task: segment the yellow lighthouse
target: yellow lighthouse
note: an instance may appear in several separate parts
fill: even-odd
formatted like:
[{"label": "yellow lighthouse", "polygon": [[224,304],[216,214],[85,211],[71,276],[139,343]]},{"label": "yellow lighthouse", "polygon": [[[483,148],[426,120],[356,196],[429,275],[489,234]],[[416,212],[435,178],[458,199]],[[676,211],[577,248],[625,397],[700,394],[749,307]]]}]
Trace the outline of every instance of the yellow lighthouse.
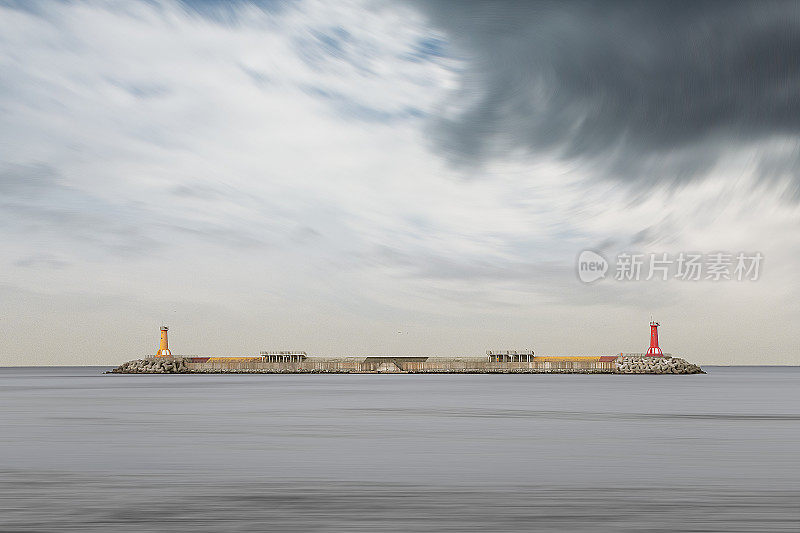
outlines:
[{"label": "yellow lighthouse", "polygon": [[168,347],[168,339],[167,335],[168,327],[163,325],[160,329],[161,329],[160,347],[156,354],[156,357],[164,357],[171,356],[171,352]]}]

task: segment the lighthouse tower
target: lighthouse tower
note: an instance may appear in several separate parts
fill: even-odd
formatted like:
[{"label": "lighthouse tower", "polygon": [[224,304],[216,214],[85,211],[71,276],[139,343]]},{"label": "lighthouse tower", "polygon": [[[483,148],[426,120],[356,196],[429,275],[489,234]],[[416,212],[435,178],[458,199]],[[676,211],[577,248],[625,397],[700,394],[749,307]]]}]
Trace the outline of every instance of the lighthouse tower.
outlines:
[{"label": "lighthouse tower", "polygon": [[167,333],[169,328],[165,325],[160,327],[161,331],[160,346],[156,354],[156,357],[164,357],[171,356],[171,352],[168,347],[168,338]]},{"label": "lighthouse tower", "polygon": [[660,324],[656,322],[651,319],[650,326],[651,330],[650,337],[650,346],[647,351],[646,356],[663,356],[663,353],[659,346],[658,337],[658,329],[657,329]]}]

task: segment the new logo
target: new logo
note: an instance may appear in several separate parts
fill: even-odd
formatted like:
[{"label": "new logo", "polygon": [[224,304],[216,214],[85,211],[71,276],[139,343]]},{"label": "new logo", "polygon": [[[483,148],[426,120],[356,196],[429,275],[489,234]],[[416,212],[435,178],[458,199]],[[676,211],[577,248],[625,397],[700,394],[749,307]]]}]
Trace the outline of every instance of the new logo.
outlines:
[{"label": "new logo", "polygon": [[600,279],[604,278],[609,266],[607,260],[599,254],[590,250],[583,250],[578,257],[578,275],[580,280],[585,283],[590,283]]}]

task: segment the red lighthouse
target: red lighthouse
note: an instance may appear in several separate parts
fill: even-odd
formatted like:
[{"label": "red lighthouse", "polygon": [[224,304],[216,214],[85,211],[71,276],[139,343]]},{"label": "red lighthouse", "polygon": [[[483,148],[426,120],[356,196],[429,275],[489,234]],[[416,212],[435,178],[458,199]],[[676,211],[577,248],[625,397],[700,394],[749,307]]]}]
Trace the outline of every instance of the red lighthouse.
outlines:
[{"label": "red lighthouse", "polygon": [[656,322],[651,319],[650,326],[651,330],[650,337],[650,346],[647,351],[646,356],[663,356],[663,353],[659,346],[658,339],[658,329],[657,329],[660,324]]}]

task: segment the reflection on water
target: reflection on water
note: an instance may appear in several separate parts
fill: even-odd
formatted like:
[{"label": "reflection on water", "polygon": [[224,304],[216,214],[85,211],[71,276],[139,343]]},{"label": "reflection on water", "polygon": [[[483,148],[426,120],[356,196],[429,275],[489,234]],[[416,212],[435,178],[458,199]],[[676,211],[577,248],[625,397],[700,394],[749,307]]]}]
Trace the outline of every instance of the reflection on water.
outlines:
[{"label": "reflection on water", "polygon": [[800,435],[800,370],[767,368],[711,368],[708,376],[430,375],[201,375],[102,375],[99,368],[0,369],[0,530],[5,531],[503,531],[556,530],[579,531],[797,531],[800,518],[800,477],[795,451]]}]

